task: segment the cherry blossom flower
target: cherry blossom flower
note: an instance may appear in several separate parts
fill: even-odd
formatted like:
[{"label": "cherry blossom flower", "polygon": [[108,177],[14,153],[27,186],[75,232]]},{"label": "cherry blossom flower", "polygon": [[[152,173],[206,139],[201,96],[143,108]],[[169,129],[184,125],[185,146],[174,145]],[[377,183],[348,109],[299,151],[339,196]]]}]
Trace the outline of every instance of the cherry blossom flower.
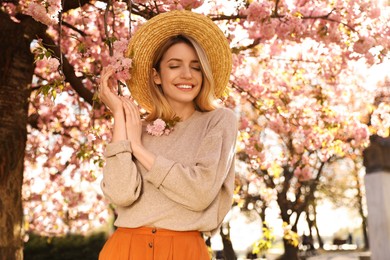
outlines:
[{"label": "cherry blossom flower", "polygon": [[60,64],[59,60],[55,58],[50,58],[46,61],[48,62],[47,64],[49,70],[50,68],[50,71],[57,71]]},{"label": "cherry blossom flower", "polygon": [[369,16],[371,19],[375,19],[378,18],[381,14],[381,9],[376,7],[377,8],[372,8],[370,12],[369,11]]},{"label": "cherry blossom flower", "polygon": [[95,134],[91,133],[90,132],[87,136],[88,142],[92,142],[92,141],[96,140],[96,138]]},{"label": "cherry blossom flower", "polygon": [[203,6],[204,0],[180,0],[180,4],[183,8],[188,10],[190,9],[194,9],[200,7],[202,4]]},{"label": "cherry blossom flower", "polygon": [[273,6],[270,2],[266,1],[265,1],[261,3],[255,1],[251,3],[245,13],[248,17],[248,21],[249,20],[255,21],[253,20],[261,21],[267,18],[271,15]]},{"label": "cherry blossom flower", "polygon": [[58,17],[60,11],[62,10],[61,3],[59,0],[48,0],[46,1],[41,1],[40,3],[34,2],[30,2],[27,10],[27,14],[31,15],[34,19],[44,24],[49,25],[53,25],[58,23],[59,22]]},{"label": "cherry blossom flower", "polygon": [[128,40],[124,38],[122,38],[119,40],[114,42],[113,45],[114,52],[112,57],[109,58],[109,66],[112,66],[115,70],[116,71],[115,76],[116,79],[121,81],[124,82],[130,79],[131,75],[130,73],[130,69],[132,66],[132,61],[131,59],[124,56],[128,45]]},{"label": "cherry blossom flower", "polygon": [[147,125],[146,130],[148,134],[155,136],[169,135],[174,129],[174,127],[176,124],[176,123],[180,121],[180,118],[179,117],[175,117],[171,120],[169,120],[166,122],[163,120],[159,118],[155,120],[150,124]]},{"label": "cherry blossom flower", "polygon": [[162,136],[163,134],[167,135],[174,129],[171,129],[167,128],[167,124],[163,120],[158,118],[151,124],[148,124],[146,128],[147,133],[154,136]]},{"label": "cherry blossom flower", "polygon": [[353,47],[354,51],[361,54],[366,54],[369,50],[370,49],[374,46],[375,42],[375,40],[369,37],[362,37],[356,42],[355,43]]}]

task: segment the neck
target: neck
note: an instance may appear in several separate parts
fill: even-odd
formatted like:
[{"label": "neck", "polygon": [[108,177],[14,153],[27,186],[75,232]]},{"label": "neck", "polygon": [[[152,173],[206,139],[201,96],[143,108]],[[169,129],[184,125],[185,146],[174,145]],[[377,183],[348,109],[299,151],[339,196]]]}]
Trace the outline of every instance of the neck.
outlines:
[{"label": "neck", "polygon": [[177,116],[181,118],[181,121],[185,121],[187,119],[195,112],[195,106],[193,105],[179,106],[175,105],[177,106],[172,106],[172,108]]}]

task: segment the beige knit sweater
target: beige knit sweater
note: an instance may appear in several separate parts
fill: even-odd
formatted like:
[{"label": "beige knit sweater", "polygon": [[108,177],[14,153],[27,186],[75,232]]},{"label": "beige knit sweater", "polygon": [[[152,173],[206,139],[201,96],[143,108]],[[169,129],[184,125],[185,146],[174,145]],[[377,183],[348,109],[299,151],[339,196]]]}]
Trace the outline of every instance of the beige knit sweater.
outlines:
[{"label": "beige knit sweater", "polygon": [[143,145],[156,155],[156,159],[150,171],[146,170],[132,155],[131,145],[127,140],[108,144],[105,152],[106,162],[101,187],[106,197],[117,206],[118,216],[114,225],[121,227],[133,227],[148,226],[180,231],[197,230],[210,235],[214,234],[217,230],[231,207],[235,173],[234,169],[235,147],[237,132],[237,118],[231,110],[224,108],[219,108],[213,111],[201,113],[197,111],[186,120],[176,124],[174,131],[169,134],[158,137],[143,133],[142,138]]}]

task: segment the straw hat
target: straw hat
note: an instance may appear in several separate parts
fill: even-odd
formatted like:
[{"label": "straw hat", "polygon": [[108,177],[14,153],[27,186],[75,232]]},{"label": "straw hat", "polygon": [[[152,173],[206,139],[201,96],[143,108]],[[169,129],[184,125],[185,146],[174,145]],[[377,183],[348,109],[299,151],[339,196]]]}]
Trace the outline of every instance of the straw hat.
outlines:
[{"label": "straw hat", "polygon": [[127,54],[132,60],[131,78],[127,83],[134,98],[145,110],[150,111],[152,107],[148,85],[153,56],[159,47],[167,40],[172,37],[181,34],[186,35],[197,41],[204,50],[208,58],[212,71],[215,83],[215,95],[217,98],[222,97],[227,86],[231,72],[232,62],[230,47],[224,34],[212,20],[203,15],[187,11],[172,11],[160,14],[147,21],[134,35],[131,39],[128,47]]}]

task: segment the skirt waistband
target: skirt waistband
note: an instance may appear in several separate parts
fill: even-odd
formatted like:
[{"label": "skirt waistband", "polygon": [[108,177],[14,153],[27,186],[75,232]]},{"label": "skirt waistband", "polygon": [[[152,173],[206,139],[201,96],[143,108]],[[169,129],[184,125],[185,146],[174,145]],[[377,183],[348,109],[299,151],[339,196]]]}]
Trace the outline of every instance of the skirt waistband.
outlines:
[{"label": "skirt waistband", "polygon": [[132,234],[154,235],[171,236],[200,236],[202,232],[198,231],[177,231],[166,229],[151,227],[144,227],[132,228],[118,227],[116,231],[118,232]]}]

